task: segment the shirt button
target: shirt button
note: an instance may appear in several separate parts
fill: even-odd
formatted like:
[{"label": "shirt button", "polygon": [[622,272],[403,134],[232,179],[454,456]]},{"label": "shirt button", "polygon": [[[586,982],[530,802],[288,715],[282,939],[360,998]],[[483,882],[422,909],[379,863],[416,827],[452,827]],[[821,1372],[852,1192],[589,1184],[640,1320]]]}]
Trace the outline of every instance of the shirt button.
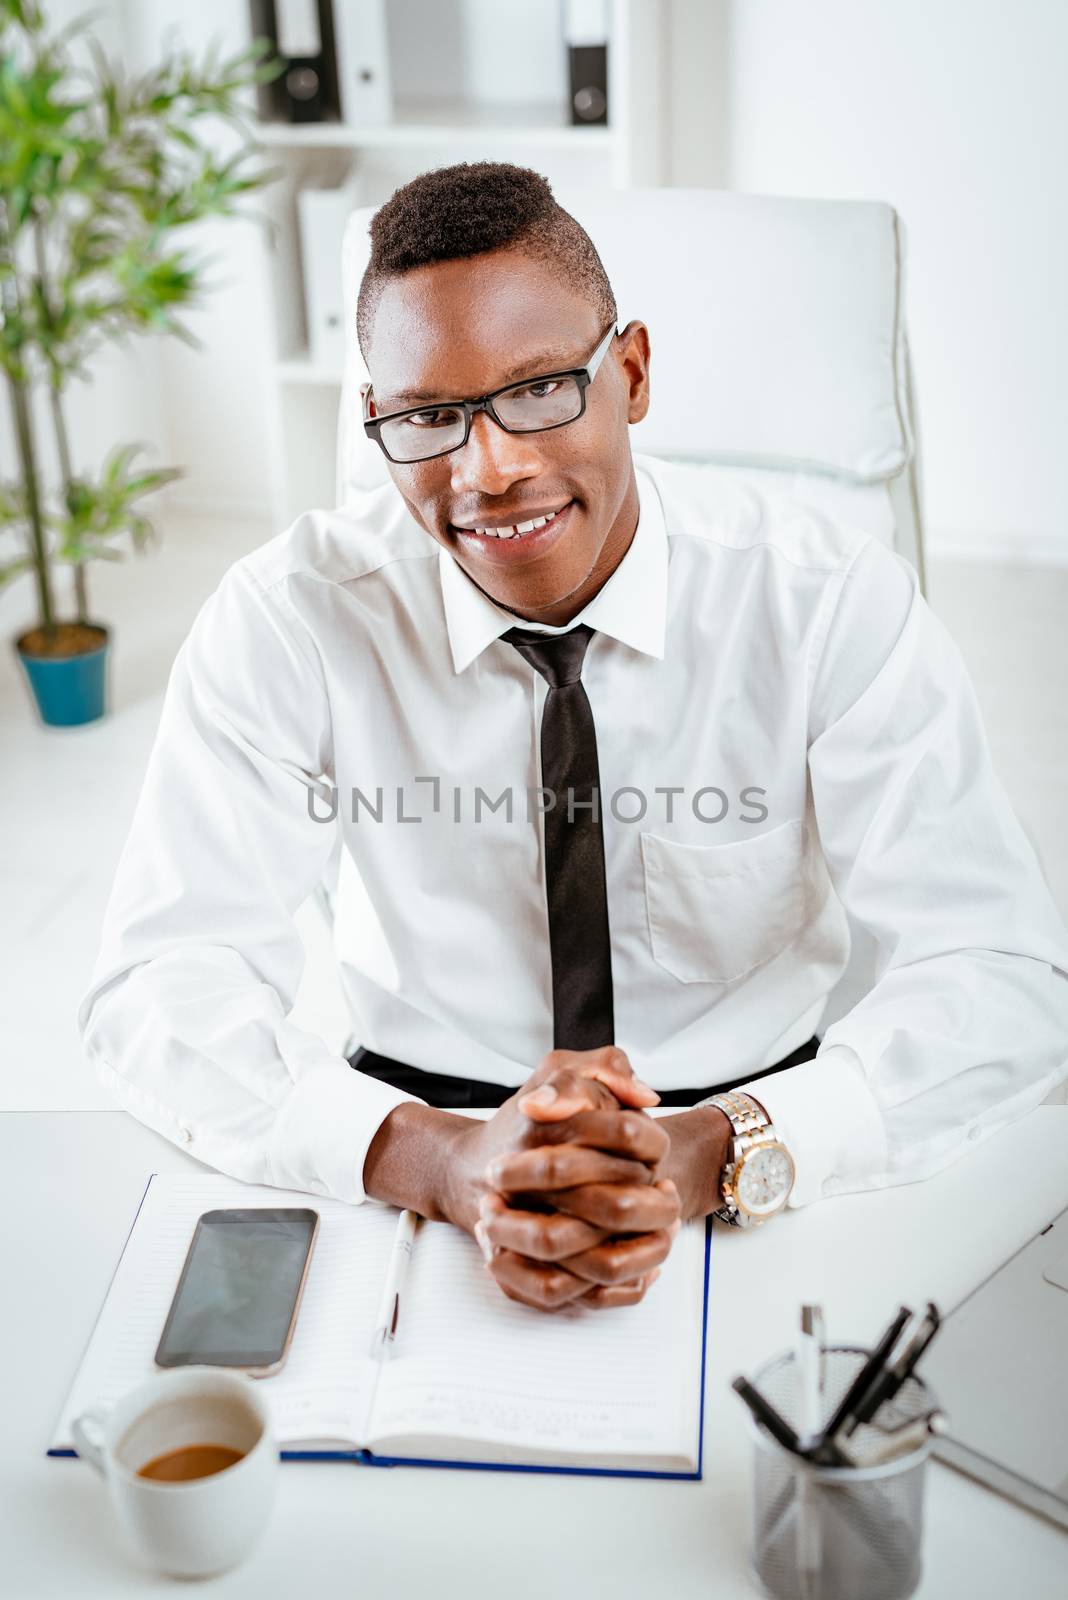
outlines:
[{"label": "shirt button", "polygon": [[192,1140],[193,1135],[190,1129],[184,1125],[179,1125],[178,1132],[179,1141],[183,1144],[188,1145]]},{"label": "shirt button", "polygon": [[973,1126],[968,1133],[968,1139],[971,1141],[975,1141],[981,1137],[981,1129],[977,1126]]}]

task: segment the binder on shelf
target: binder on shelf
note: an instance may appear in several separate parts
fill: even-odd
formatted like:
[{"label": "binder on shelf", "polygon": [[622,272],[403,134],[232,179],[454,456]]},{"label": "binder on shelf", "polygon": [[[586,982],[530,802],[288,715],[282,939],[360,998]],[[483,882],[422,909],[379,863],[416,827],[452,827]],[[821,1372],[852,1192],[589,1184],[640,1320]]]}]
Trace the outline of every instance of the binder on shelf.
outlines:
[{"label": "binder on shelf", "polygon": [[574,125],[607,125],[609,119],[607,66],[608,28],[606,0],[564,0],[564,35],[568,61],[570,122]]},{"label": "binder on shelf", "polygon": [[341,116],[345,123],[357,126],[389,124],[393,116],[392,93],[386,8],[387,0],[335,0],[334,18],[337,70],[340,93]]},{"label": "binder on shelf", "polygon": [[348,314],[354,319],[356,307],[344,305],[342,287],[342,240],[348,216],[361,202],[359,178],[353,174],[337,187],[304,187],[298,193],[300,247],[310,362],[316,369],[340,374],[344,366],[345,350],[345,319]]},{"label": "binder on shelf", "polygon": [[336,121],[341,116],[331,0],[250,0],[253,35],[267,37],[287,67],[279,77],[258,87],[259,114],[262,121],[305,123]]}]

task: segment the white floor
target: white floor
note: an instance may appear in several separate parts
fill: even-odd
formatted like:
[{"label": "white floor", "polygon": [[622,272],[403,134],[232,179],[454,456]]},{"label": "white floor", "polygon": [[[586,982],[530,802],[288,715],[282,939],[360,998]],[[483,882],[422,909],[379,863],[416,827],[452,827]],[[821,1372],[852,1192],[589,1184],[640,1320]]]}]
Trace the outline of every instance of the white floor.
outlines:
[{"label": "white floor", "polygon": [[[200,605],[231,561],[270,535],[268,527],[199,521],[171,522],[157,551],[119,565],[96,564],[91,574],[94,614],[113,626],[110,716],[82,729],[50,730],[39,724],[10,641],[32,618],[32,592],[20,582],[0,596],[0,870],[2,913],[0,920],[0,1110],[113,1109],[113,1103],[84,1061],[75,1028],[75,1012],[95,958],[99,924],[154,734],[169,666]],[[1068,915],[1068,844],[1063,825],[1068,787],[1068,570],[1004,568],[933,562],[929,597],[961,645],[984,709],[991,746],[1005,786],[1039,854],[1059,904]],[[335,1049],[347,1033],[328,940],[312,906],[300,918],[310,955],[296,1019],[321,1031]]]}]

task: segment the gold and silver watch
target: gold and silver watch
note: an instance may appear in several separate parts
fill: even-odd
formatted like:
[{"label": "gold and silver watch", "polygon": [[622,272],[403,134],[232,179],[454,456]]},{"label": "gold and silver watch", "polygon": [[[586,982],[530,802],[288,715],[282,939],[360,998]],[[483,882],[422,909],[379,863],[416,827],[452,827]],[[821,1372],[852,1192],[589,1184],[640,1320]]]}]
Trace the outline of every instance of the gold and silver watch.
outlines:
[{"label": "gold and silver watch", "polygon": [[714,1215],[735,1226],[753,1226],[764,1222],[785,1207],[795,1181],[795,1165],[789,1151],[779,1138],[766,1111],[755,1098],[741,1091],[730,1091],[710,1097],[704,1104],[715,1106],[726,1115],[733,1129],[733,1139],[721,1176],[724,1204]]}]

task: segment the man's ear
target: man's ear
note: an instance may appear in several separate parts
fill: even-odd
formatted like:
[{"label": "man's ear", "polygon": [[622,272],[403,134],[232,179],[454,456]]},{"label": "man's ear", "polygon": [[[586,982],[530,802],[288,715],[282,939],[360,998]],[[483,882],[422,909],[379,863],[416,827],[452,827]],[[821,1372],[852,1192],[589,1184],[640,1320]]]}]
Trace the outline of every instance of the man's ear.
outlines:
[{"label": "man's ear", "polygon": [[632,320],[619,335],[620,349],[618,359],[628,386],[628,404],[627,419],[629,424],[635,424],[643,420],[647,413],[650,401],[649,381],[650,349],[650,340],[647,326],[639,320]]}]

